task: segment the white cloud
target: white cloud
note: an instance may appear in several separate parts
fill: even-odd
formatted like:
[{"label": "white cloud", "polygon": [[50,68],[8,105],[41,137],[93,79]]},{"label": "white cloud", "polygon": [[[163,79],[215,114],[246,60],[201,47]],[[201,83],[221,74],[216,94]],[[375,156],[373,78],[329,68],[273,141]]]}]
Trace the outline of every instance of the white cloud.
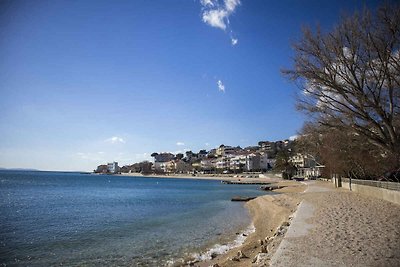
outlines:
[{"label": "white cloud", "polygon": [[214,6],[214,4],[213,0],[202,0],[200,1],[203,6]]},{"label": "white cloud", "polygon": [[106,139],[105,142],[113,144],[122,143],[126,143],[124,139],[120,137],[116,136],[113,136],[113,137]]},{"label": "white cloud", "polygon": [[293,141],[297,139],[299,136],[297,135],[292,135],[294,136],[290,136],[289,139],[289,140]]},{"label": "white cloud", "polygon": [[205,147],[206,145],[207,147],[211,145],[209,143],[205,143]]},{"label": "white cloud", "polygon": [[186,145],[182,142],[179,142],[179,141],[175,144],[178,146],[183,146]]},{"label": "white cloud", "polygon": [[234,47],[238,42],[238,39],[236,39],[232,37],[231,38],[231,42]]},{"label": "white cloud", "polygon": [[225,87],[221,80],[218,80],[217,83],[219,91],[225,92]]},{"label": "white cloud", "polygon": [[228,15],[228,13],[224,10],[216,9],[218,10],[209,10],[204,12],[203,15],[203,21],[213,27],[219,28],[223,30],[227,29],[226,28],[226,25],[225,20]]},{"label": "white cloud", "polygon": [[225,1],[225,6],[227,11],[232,12],[235,10],[236,6],[240,4],[240,0],[225,0],[224,3]]},{"label": "white cloud", "polygon": [[[221,29],[225,31],[229,25],[229,17],[235,10],[238,5],[240,5],[240,0],[224,0],[222,5],[218,0],[201,0],[200,2],[202,6],[202,18],[203,22],[213,27]],[[238,39],[231,37],[232,45],[237,45]]]}]

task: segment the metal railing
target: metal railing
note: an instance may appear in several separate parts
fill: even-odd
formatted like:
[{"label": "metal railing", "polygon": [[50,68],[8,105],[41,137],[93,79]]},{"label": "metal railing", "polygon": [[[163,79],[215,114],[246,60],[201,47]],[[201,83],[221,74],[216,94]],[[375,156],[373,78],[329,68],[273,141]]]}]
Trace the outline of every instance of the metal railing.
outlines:
[{"label": "metal railing", "polygon": [[[361,185],[372,186],[380,188],[384,188],[384,189],[400,191],[400,183],[392,182],[381,181],[367,180],[351,179],[351,182],[353,184],[357,184]],[[346,182],[349,183],[350,181],[350,179],[348,178],[342,178],[342,182]]]}]

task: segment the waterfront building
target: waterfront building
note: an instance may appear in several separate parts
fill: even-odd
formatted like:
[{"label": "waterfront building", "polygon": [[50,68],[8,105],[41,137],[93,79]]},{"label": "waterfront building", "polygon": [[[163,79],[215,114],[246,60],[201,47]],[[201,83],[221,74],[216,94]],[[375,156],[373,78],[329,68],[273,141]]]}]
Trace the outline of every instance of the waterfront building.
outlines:
[{"label": "waterfront building", "polygon": [[321,175],[321,171],[325,166],[319,164],[316,160],[314,156],[308,154],[304,154],[298,153],[297,154],[293,156],[288,160],[297,168],[296,175],[296,176],[301,177],[307,178],[318,177]]},{"label": "waterfront building", "polygon": [[216,165],[217,159],[213,158],[205,158],[200,161],[201,169],[202,170],[205,172],[212,172],[216,169]]},{"label": "waterfront building", "polygon": [[216,155],[219,156],[223,156],[233,154],[234,154],[240,149],[236,147],[226,146],[222,144],[216,150]]},{"label": "waterfront building", "polygon": [[114,174],[119,172],[119,169],[118,162],[114,162],[110,163],[107,163],[107,169],[108,173]]},{"label": "waterfront building", "polygon": [[222,157],[218,157],[216,161],[216,169],[224,171],[229,170],[230,164],[230,156],[220,156]]},{"label": "waterfront building", "polygon": [[247,158],[246,154],[237,154],[230,158],[229,165],[229,169],[234,172],[242,172],[244,169],[246,165],[246,158]]}]

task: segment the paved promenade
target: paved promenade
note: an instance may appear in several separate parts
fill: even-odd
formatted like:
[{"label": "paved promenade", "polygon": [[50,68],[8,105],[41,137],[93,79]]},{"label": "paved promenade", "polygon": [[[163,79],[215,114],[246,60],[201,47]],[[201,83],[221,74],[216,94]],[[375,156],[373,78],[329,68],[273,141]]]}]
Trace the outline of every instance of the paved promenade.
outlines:
[{"label": "paved promenade", "polygon": [[300,196],[301,202],[284,238],[270,261],[270,265],[278,267],[297,266],[400,266],[400,206],[379,199],[368,197],[342,189],[335,189],[330,183],[307,181],[308,189]]}]

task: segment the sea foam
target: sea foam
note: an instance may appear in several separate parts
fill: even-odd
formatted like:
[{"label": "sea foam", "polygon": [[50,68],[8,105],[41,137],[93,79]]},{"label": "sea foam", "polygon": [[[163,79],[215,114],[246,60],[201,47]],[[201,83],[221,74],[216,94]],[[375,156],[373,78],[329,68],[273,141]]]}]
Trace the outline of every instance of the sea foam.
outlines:
[{"label": "sea foam", "polygon": [[255,232],[255,228],[254,224],[252,224],[246,229],[242,233],[238,234],[236,238],[232,241],[226,244],[217,244],[215,245],[210,249],[204,253],[195,253],[191,256],[196,260],[194,261],[202,261],[209,260],[213,258],[217,255],[221,255],[226,253],[230,250],[237,247],[241,246],[249,235]]}]

